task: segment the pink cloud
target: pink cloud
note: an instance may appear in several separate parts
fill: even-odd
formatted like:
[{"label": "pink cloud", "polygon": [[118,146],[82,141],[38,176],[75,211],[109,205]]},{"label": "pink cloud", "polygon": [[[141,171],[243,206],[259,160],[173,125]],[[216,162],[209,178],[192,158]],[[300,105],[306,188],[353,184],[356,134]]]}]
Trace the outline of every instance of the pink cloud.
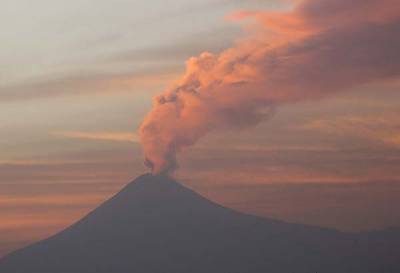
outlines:
[{"label": "pink cloud", "polygon": [[188,60],[186,72],[174,86],[155,98],[153,108],[141,125],[140,134],[148,166],[156,173],[168,172],[176,167],[176,155],[181,150],[196,143],[202,137],[213,130],[237,130],[256,125],[271,116],[279,105],[304,100],[313,100],[323,98],[369,82],[380,81],[400,76],[400,35],[400,11],[396,0],[358,0],[354,1],[336,0],[307,0],[299,3],[294,10],[285,13],[269,12],[242,12],[235,14],[232,18],[255,18],[258,33],[250,35],[234,47],[227,49],[219,54],[204,53]]}]

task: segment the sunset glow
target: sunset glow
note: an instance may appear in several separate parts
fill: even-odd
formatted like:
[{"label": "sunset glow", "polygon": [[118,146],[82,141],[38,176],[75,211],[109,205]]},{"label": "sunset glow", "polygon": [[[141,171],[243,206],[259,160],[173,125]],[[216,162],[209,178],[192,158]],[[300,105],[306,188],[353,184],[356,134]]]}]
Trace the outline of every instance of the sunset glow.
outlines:
[{"label": "sunset glow", "polygon": [[0,256],[64,229],[117,192],[135,177],[145,172],[171,174],[187,186],[221,204],[247,213],[273,217],[287,221],[355,231],[400,226],[400,198],[400,8],[398,0],[305,0],[236,1],[208,0],[105,1],[51,1],[3,0],[0,11],[2,40],[0,55]]}]

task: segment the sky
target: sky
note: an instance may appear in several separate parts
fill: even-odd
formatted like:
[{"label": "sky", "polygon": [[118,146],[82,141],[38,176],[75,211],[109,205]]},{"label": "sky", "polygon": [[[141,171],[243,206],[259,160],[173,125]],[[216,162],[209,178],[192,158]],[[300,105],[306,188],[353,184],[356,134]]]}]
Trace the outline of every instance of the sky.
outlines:
[{"label": "sky", "polygon": [[[184,73],[186,59],[206,51],[217,54],[234,45],[250,31],[243,23],[228,18],[233,12],[248,10],[285,12],[292,9],[295,1],[285,0],[173,0],[169,1],[97,0],[50,1],[0,0],[0,31],[2,38],[0,49],[0,211],[0,255],[50,235],[68,226],[115,193],[137,176],[149,170],[143,165],[143,152],[137,130],[152,106],[152,98],[173,84]],[[400,207],[400,78],[393,77],[350,87],[348,91],[327,97],[302,100],[280,106],[271,119],[244,130],[227,130],[211,132],[178,155],[179,167],[174,174],[178,180],[214,201],[247,213],[278,218],[287,221],[335,228],[348,231],[361,231],[400,225],[400,212],[394,208]]]}]

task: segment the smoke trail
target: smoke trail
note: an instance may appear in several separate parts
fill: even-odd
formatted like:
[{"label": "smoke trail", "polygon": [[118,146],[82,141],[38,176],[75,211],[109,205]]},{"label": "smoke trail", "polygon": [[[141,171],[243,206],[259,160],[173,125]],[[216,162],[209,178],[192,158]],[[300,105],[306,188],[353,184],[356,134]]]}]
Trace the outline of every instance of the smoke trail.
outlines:
[{"label": "smoke trail", "polygon": [[322,98],[358,85],[400,75],[400,11],[397,0],[307,0],[299,4],[293,11],[285,13],[269,12],[239,12],[231,17],[235,19],[253,18],[258,31],[233,47],[226,50],[219,54],[204,53],[188,60],[186,72],[174,87],[154,98],[153,108],[140,126],[140,136],[146,159],[145,163],[155,173],[168,173],[177,167],[177,153],[185,147],[193,145],[201,138],[211,131],[225,129],[242,129],[253,126],[270,117],[276,106],[297,101]]}]

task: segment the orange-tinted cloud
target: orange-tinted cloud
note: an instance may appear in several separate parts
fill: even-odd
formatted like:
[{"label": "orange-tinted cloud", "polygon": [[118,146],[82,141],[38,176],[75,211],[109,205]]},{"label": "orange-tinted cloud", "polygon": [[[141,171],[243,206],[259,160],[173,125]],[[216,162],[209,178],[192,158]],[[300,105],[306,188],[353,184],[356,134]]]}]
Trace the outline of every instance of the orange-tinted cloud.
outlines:
[{"label": "orange-tinted cloud", "polygon": [[285,13],[259,12],[244,12],[236,14],[236,18],[251,17],[257,20],[257,32],[233,47],[218,54],[204,53],[187,61],[187,71],[175,85],[154,99],[154,106],[144,121],[140,129],[140,135],[144,148],[147,165],[157,173],[170,171],[176,167],[176,154],[181,150],[196,143],[201,137],[214,130],[240,129],[253,126],[270,117],[278,105],[297,101],[322,98],[368,82],[383,80],[399,76],[400,72],[400,55],[397,50],[400,46],[400,9],[395,8],[399,4],[394,0],[358,0],[354,1],[336,0],[307,0],[301,2],[293,11]]}]

